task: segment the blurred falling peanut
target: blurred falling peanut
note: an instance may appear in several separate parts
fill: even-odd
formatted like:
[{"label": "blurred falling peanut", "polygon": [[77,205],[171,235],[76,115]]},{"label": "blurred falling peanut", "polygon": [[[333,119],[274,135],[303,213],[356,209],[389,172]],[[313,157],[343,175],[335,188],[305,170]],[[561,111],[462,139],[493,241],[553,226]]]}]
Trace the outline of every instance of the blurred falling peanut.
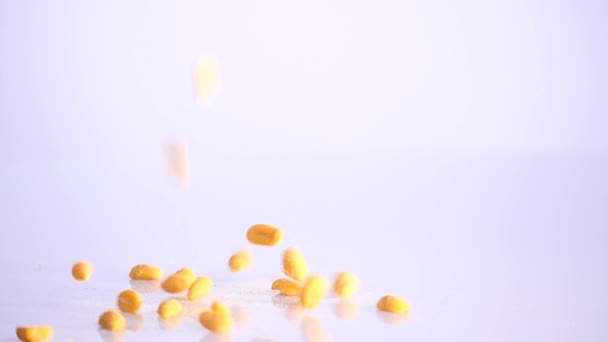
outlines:
[{"label": "blurred falling peanut", "polygon": [[250,251],[244,249],[232,255],[229,260],[229,268],[234,272],[239,272],[244,270],[250,267],[253,261]]},{"label": "blurred falling peanut", "polygon": [[196,100],[201,107],[207,107],[212,103],[219,93],[220,89],[219,64],[217,57],[210,55],[202,55],[196,62],[194,68],[194,73],[193,77],[194,81],[194,89]]},{"label": "blurred falling peanut", "polygon": [[170,177],[175,178],[181,187],[188,188],[191,180],[190,173],[190,169],[187,144],[181,142],[176,142],[174,143],[170,143],[165,146],[165,155],[167,168],[167,172]]}]

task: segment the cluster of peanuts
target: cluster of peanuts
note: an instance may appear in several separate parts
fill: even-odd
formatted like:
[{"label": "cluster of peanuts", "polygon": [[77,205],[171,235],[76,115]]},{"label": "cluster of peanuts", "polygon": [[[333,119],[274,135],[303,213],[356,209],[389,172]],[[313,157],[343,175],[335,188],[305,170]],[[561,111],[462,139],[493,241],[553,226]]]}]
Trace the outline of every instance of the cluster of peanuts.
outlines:
[{"label": "cluster of peanuts", "polygon": [[[287,248],[282,255],[282,271],[288,277],[276,279],[270,289],[278,291],[283,295],[299,297],[299,307],[303,310],[315,308],[320,304],[329,291],[329,282],[321,275],[309,275],[308,265],[302,253],[297,248]],[[163,291],[172,294],[186,292],[187,301],[195,301],[209,294],[213,286],[212,280],[208,277],[198,276],[189,268],[182,268],[164,279],[161,284]],[[101,313],[98,322],[100,328],[110,331],[123,331],[126,327],[126,320],[122,313],[137,314],[143,302],[142,296],[135,289],[128,289],[118,294],[117,305],[120,311],[111,310]],[[208,310],[202,311],[198,317],[200,324],[211,332],[221,334],[229,333],[233,325],[233,318],[230,310],[222,303],[215,301]],[[250,243],[263,246],[276,246],[282,241],[284,233],[281,229],[265,224],[256,224],[247,230],[247,238]],[[348,272],[340,272],[336,275],[332,291],[341,298],[349,298],[359,290],[359,281],[355,274]],[[18,327],[16,331],[18,338],[23,341],[32,342],[44,341],[52,338],[53,330],[51,326],[32,326],[28,327]],[[160,281],[165,273],[159,268],[152,265],[143,264],[132,267],[128,277],[136,281]],[[410,311],[409,304],[398,296],[386,295],[379,299],[376,306],[378,310],[393,313],[404,314]],[[182,305],[177,299],[167,299],[158,305],[157,313],[160,318],[166,320],[179,316],[182,311]],[[234,272],[239,272],[249,267],[252,263],[252,255],[245,249],[229,257],[228,266]],[[94,268],[87,262],[80,261],[72,266],[72,276],[79,281],[89,281]]]},{"label": "cluster of peanuts", "polygon": [[[287,278],[275,279],[270,288],[279,292],[282,296],[299,297],[299,308],[303,310],[315,308],[320,304],[329,291],[329,282],[321,275],[309,275],[308,265],[302,253],[297,248],[287,248],[282,255],[282,269]],[[194,91],[196,100],[200,106],[207,107],[212,103],[219,93],[220,88],[218,59],[212,55],[204,55],[196,61],[194,69]],[[193,302],[209,294],[214,284],[209,277],[197,276],[191,268],[182,268],[163,280],[161,286],[166,293],[175,294],[187,291],[187,302]],[[117,305],[120,311],[112,310],[101,313],[98,322],[100,329],[117,332],[125,330],[127,323],[122,313],[137,314],[143,303],[142,295],[134,289],[128,289],[118,294]],[[182,188],[189,188],[191,179],[187,145],[183,142],[174,142],[166,145],[165,154],[168,175],[175,179]],[[222,302],[214,301],[209,309],[198,314],[198,320],[203,327],[214,333],[225,334],[231,330],[233,325],[233,314]],[[250,243],[262,246],[277,246],[283,239],[283,230],[266,224],[258,224],[248,228],[247,238]],[[333,293],[344,299],[351,297],[358,291],[359,285],[358,279],[352,272],[341,272],[336,275],[333,285]],[[46,341],[52,337],[54,329],[50,326],[29,326],[16,328],[16,334],[21,341],[33,342]],[[133,267],[128,276],[135,281],[150,281],[159,282],[164,274],[161,269],[153,265],[141,264]],[[392,313],[403,314],[409,312],[409,304],[398,296],[389,295],[381,297],[377,303],[378,310]],[[183,302],[170,298],[159,303],[157,312],[160,319],[169,321],[183,313]],[[228,265],[233,272],[240,272],[252,266],[253,258],[250,252],[245,249],[236,253],[229,258]],[[72,277],[79,281],[88,281],[94,269],[88,262],[80,261],[72,266]],[[317,322],[306,316],[302,322],[305,330],[313,332],[321,330]]]}]

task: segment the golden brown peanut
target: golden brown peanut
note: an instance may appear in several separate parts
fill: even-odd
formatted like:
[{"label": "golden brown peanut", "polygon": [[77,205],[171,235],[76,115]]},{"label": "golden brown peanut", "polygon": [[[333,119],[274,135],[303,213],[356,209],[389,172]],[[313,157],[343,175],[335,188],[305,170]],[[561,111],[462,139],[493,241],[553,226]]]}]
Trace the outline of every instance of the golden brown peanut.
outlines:
[{"label": "golden brown peanut", "polygon": [[104,329],[114,331],[123,331],[126,326],[126,321],[122,314],[116,311],[107,311],[102,314],[99,319],[99,325]]},{"label": "golden brown peanut", "polygon": [[307,263],[302,254],[298,249],[294,248],[289,248],[284,252],[282,261],[283,263],[283,272],[288,276],[300,282],[306,280],[308,273],[308,267]]},{"label": "golden brown peanut", "polygon": [[133,314],[137,313],[140,308],[142,304],[142,298],[140,294],[134,290],[130,289],[123,291],[119,294],[118,299],[118,308],[124,312]]},{"label": "golden brown peanut", "polygon": [[40,342],[45,341],[51,338],[53,334],[53,328],[50,326],[30,326],[26,327],[17,327],[16,330],[17,337],[22,341],[27,342]]},{"label": "golden brown peanut", "polygon": [[280,291],[281,294],[289,296],[299,296],[302,291],[302,286],[298,283],[292,280],[284,278],[276,279],[272,284],[271,289]]},{"label": "golden brown peanut", "polygon": [[270,225],[264,224],[256,224],[249,228],[247,232],[247,239],[253,244],[265,246],[274,246],[278,244],[282,241],[283,237],[283,232],[279,229]]},{"label": "golden brown peanut", "polygon": [[129,275],[131,279],[136,280],[155,280],[163,278],[163,271],[159,268],[155,266],[151,265],[144,264],[140,264],[133,267],[131,270]]},{"label": "golden brown peanut", "polygon": [[80,261],[76,263],[75,263],[72,268],[72,274],[74,278],[75,279],[79,281],[88,281],[90,278],[93,271],[93,269],[92,265],[84,261]]},{"label": "golden brown peanut", "polygon": [[391,295],[387,295],[380,298],[380,299],[377,303],[377,307],[379,310],[394,313],[407,313],[410,309],[410,305],[403,299],[397,296]]},{"label": "golden brown peanut", "polygon": [[327,292],[328,284],[326,280],[322,277],[317,275],[312,275],[306,282],[302,290],[300,301],[301,306],[306,309],[310,308],[314,308],[318,306],[323,298]]},{"label": "golden brown peanut", "polygon": [[195,279],[195,274],[190,268],[184,268],[179,270],[170,276],[162,283],[162,287],[166,292],[171,293],[178,293],[183,291],[187,289],[191,286]]},{"label": "golden brown peanut", "polygon": [[193,282],[188,291],[187,298],[192,301],[196,300],[207,295],[211,291],[212,287],[212,280],[203,276],[199,277]]},{"label": "golden brown peanut", "polygon": [[158,308],[157,312],[161,318],[168,319],[175,317],[179,315],[182,309],[182,306],[177,300],[173,299],[168,299],[161,303]]},{"label": "golden brown peanut", "polygon": [[335,294],[341,297],[346,298],[351,296],[358,291],[359,286],[359,282],[357,278],[353,273],[349,272],[341,272],[337,274],[334,284],[334,290]]},{"label": "golden brown peanut", "polygon": [[243,250],[231,256],[229,260],[229,268],[234,272],[239,272],[244,270],[249,267],[252,263],[252,257],[250,252],[246,250]]},{"label": "golden brown peanut", "polygon": [[200,323],[206,328],[216,333],[224,333],[229,331],[233,325],[233,321],[230,312],[227,307],[222,304],[218,302],[213,302],[212,309],[202,312],[199,318]]}]

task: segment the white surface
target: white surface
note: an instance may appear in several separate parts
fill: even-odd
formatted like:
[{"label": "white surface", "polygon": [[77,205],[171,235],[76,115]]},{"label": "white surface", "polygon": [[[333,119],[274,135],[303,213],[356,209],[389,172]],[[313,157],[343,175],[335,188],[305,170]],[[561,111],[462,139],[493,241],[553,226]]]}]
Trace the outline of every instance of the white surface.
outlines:
[{"label": "white surface", "polygon": [[[85,164],[13,165],[3,170],[5,192],[14,196],[4,205],[1,255],[5,272],[0,301],[0,330],[8,341],[16,325],[49,322],[55,326],[58,340],[91,340],[97,338],[96,319],[103,310],[113,307],[116,294],[129,286],[127,275],[131,265],[143,262],[157,264],[169,272],[185,265],[216,280],[215,297],[224,292],[232,296],[231,305],[244,306],[251,314],[250,328],[234,330],[235,341],[254,337],[293,341],[301,330],[286,320],[284,312],[273,305],[272,295],[265,290],[280,272],[280,254],[283,248],[294,245],[302,248],[314,272],[330,276],[336,271],[351,270],[359,274],[362,284],[361,314],[354,322],[343,322],[333,316],[331,300],[313,313],[337,341],[382,339],[387,340],[511,340],[602,341],[608,335],[602,320],[607,314],[606,234],[607,162],[601,159],[561,156],[452,158],[411,156],[381,152],[354,155],[289,155],[278,157],[215,156],[193,154],[192,168],[197,175],[190,191],[183,193],[165,181],[162,162],[146,174],[131,161],[118,166]],[[269,222],[284,228],[287,236],[280,248],[252,247],[256,266],[249,273],[233,275],[226,268],[227,258],[236,248],[246,245],[245,232],[250,223]],[[152,310],[164,295],[145,295],[144,323],[140,333],[126,333],[129,341],[201,339],[207,332],[194,321],[186,321],[175,332],[161,332]],[[391,292],[407,298],[414,308],[410,319],[400,325],[387,325],[377,318],[373,305],[378,296]],[[97,267],[91,282],[77,285],[70,277],[71,263],[79,259],[89,260]]]}]

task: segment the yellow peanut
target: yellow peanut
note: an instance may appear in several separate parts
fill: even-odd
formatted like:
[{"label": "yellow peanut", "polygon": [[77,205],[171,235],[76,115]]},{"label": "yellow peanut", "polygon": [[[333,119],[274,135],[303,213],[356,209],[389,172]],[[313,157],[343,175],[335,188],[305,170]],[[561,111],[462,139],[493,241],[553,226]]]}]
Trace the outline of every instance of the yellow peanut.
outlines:
[{"label": "yellow peanut", "polygon": [[212,280],[208,278],[204,277],[198,277],[191,285],[188,291],[187,298],[192,301],[196,300],[206,295],[211,291],[212,287]]},{"label": "yellow peanut", "polygon": [[288,276],[298,281],[302,282],[307,278],[308,274],[308,267],[307,263],[302,254],[298,249],[294,248],[288,248],[283,254],[283,272]]},{"label": "yellow peanut", "polygon": [[353,273],[349,272],[341,272],[337,274],[335,281],[333,289],[336,295],[341,296],[339,297],[347,298],[351,296],[357,292],[359,287],[359,282],[357,277]]},{"label": "yellow peanut", "polygon": [[289,279],[281,278],[276,280],[272,284],[271,289],[280,291],[281,294],[289,296],[299,296],[302,291],[302,286],[298,283]]},{"label": "yellow peanut", "polygon": [[182,306],[177,300],[173,299],[168,299],[161,303],[158,308],[157,312],[161,318],[168,319],[175,317],[180,314],[181,310],[182,310]]},{"label": "yellow peanut", "polygon": [[126,326],[126,321],[122,314],[116,311],[106,311],[100,316],[98,324],[104,329],[114,331],[123,331]]},{"label": "yellow peanut", "polygon": [[283,237],[283,232],[279,229],[270,225],[264,224],[256,224],[249,228],[247,232],[247,240],[253,244],[265,246],[274,246],[278,244],[282,241]]},{"label": "yellow peanut", "polygon": [[317,275],[312,275],[306,282],[302,290],[300,301],[301,306],[304,308],[314,308],[318,306],[323,298],[327,292],[328,284],[326,280],[322,277]]},{"label": "yellow peanut", "polygon": [[90,279],[93,269],[92,265],[84,261],[80,261],[76,263],[75,263],[72,268],[72,274],[74,278],[75,279],[79,281],[87,281]]},{"label": "yellow peanut", "polygon": [[213,302],[211,310],[203,311],[199,317],[200,323],[206,328],[216,333],[223,333],[227,332],[232,328],[233,322],[232,316],[228,308],[224,305],[218,302]]},{"label": "yellow peanut", "polygon": [[211,311],[218,313],[231,315],[230,314],[230,311],[227,306],[217,301],[212,302]]},{"label": "yellow peanut", "polygon": [[162,287],[166,292],[171,293],[178,293],[183,291],[187,289],[191,286],[195,279],[195,274],[190,268],[184,268],[179,270],[170,276],[162,283]]},{"label": "yellow peanut", "polygon": [[377,303],[377,307],[379,310],[394,313],[407,313],[410,309],[410,305],[403,299],[397,296],[391,295],[382,296]]},{"label": "yellow peanut", "polygon": [[231,256],[229,260],[229,268],[234,272],[238,272],[242,271],[247,268],[252,264],[252,257],[250,252],[246,250],[243,250]]},{"label": "yellow peanut", "polygon": [[137,291],[130,289],[123,291],[119,294],[118,299],[118,306],[121,311],[128,313],[135,314],[140,308],[142,304],[142,297]]},{"label": "yellow peanut", "polygon": [[17,337],[22,341],[27,342],[40,342],[45,341],[51,338],[53,334],[53,328],[50,326],[30,326],[26,327],[17,327],[16,330]]},{"label": "yellow peanut", "polygon": [[143,264],[135,265],[131,270],[129,275],[131,279],[136,280],[155,280],[163,278],[163,271],[159,268],[155,266],[151,265]]}]

